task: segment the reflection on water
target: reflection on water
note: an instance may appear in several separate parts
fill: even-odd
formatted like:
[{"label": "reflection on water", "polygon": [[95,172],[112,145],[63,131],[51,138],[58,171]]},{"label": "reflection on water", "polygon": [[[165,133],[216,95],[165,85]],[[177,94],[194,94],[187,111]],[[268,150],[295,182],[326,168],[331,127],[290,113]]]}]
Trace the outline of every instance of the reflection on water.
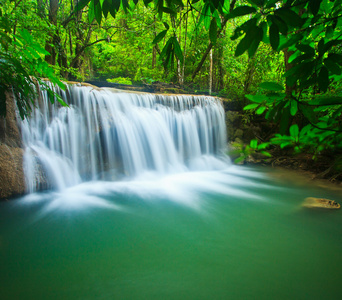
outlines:
[{"label": "reflection on water", "polygon": [[341,299],[342,295],[340,288],[342,261],[342,219],[341,211],[312,211],[301,207],[302,200],[309,196],[330,198],[342,203],[341,194],[311,186],[301,186],[275,181],[276,175],[258,170],[232,166],[222,171],[188,172],[161,177],[153,173],[146,173],[129,181],[107,182],[90,182],[71,187],[60,192],[48,192],[29,195],[11,202],[0,204],[0,250],[1,276],[0,281],[1,299]]}]

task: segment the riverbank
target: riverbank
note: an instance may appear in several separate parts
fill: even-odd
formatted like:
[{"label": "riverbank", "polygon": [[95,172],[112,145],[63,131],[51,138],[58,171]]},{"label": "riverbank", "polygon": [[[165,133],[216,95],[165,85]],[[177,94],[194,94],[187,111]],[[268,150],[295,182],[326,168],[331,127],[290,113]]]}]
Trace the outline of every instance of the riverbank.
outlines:
[{"label": "riverbank", "polygon": [[246,160],[245,164],[251,166],[259,166],[274,170],[274,173],[279,180],[285,180],[294,184],[310,184],[327,189],[341,191],[342,194],[342,171],[339,171],[334,167],[336,163],[332,157],[326,156],[321,156],[315,159],[314,160],[311,154],[302,153],[295,155],[286,153],[283,151],[275,150],[271,152],[273,157],[265,159],[261,159],[256,156],[251,156]]}]

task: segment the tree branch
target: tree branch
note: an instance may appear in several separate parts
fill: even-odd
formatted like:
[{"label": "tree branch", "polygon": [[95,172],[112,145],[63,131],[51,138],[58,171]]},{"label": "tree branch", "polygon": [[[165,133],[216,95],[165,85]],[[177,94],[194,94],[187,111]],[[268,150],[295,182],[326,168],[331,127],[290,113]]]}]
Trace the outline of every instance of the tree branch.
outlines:
[{"label": "tree branch", "polygon": [[[194,80],[197,74],[201,69],[207,57],[211,50],[214,45],[210,42],[205,52],[202,57],[201,61],[200,62],[195,70],[192,75],[192,81]],[[217,36],[219,36],[223,30],[228,20],[228,15],[226,15],[223,20],[222,27],[220,28],[222,29],[217,32]],[[231,12],[234,8],[235,4],[237,0],[232,0],[232,1],[230,4],[229,12]]]}]

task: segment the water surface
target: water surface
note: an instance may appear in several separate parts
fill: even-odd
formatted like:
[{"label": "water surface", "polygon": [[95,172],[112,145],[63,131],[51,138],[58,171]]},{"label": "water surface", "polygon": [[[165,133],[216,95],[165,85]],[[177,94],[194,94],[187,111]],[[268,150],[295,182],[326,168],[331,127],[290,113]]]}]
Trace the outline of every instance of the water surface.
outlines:
[{"label": "water surface", "polygon": [[32,194],[11,202],[0,203],[0,256],[1,274],[0,283],[1,299],[342,299],[341,281],[342,277],[342,211],[313,211],[300,207],[303,199],[309,196],[330,198],[342,203],[341,194],[309,186],[286,185],[273,180],[275,175],[240,167],[230,167],[223,171],[188,172],[162,177],[149,173],[130,181],[84,183],[62,191]]}]

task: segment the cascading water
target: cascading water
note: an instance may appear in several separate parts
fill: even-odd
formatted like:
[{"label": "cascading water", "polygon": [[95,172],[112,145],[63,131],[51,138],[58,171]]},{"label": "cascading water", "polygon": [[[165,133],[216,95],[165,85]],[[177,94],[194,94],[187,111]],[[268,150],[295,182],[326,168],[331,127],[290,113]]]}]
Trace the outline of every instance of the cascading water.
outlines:
[{"label": "cascading water", "polygon": [[41,91],[39,105],[30,118],[22,122],[23,141],[26,148],[24,160],[28,191],[32,192],[42,188],[51,188],[60,190],[90,180],[116,180],[120,178],[137,176],[149,171],[164,174],[175,172],[221,169],[227,166],[227,158],[224,154],[226,143],[226,134],[223,108],[220,101],[212,97],[198,96],[171,96],[115,92],[104,89],[100,90],[87,86],[68,86],[67,91],[57,90],[69,107],[51,104],[45,91]]}]

